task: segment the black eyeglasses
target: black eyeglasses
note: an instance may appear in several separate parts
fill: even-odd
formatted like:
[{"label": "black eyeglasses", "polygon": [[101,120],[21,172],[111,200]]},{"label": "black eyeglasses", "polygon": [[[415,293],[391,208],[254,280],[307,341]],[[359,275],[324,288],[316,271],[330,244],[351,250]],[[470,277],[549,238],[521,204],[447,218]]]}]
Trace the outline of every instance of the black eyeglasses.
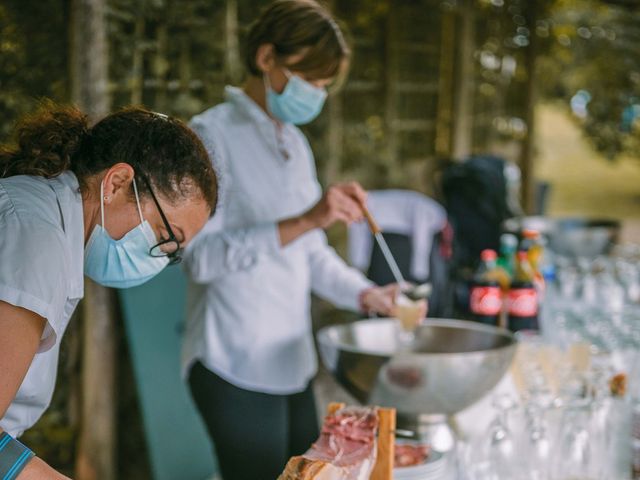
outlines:
[{"label": "black eyeglasses", "polygon": [[152,257],[168,257],[170,266],[181,262],[182,258],[181,254],[182,250],[180,244],[173,231],[154,193],[150,183],[145,176],[139,175],[142,179],[150,193],[153,200],[159,212],[168,234],[168,238],[161,241],[152,247],[149,252]]}]

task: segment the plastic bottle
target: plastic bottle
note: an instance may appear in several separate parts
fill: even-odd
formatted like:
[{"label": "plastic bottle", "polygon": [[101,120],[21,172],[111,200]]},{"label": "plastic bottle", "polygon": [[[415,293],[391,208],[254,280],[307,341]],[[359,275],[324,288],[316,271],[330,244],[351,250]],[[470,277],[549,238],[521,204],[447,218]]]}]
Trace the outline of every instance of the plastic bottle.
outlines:
[{"label": "plastic bottle", "polygon": [[470,310],[475,321],[496,326],[498,326],[503,303],[498,268],[496,263],[497,255],[494,250],[487,249],[482,251],[481,256],[482,261],[474,276],[470,296]]},{"label": "plastic bottle", "polygon": [[541,269],[544,255],[544,242],[539,232],[531,229],[525,229],[522,233],[523,237],[519,247],[519,251],[526,251],[534,276],[534,285],[538,292],[539,301],[541,301],[544,295],[546,287],[544,276]]},{"label": "plastic bottle", "polygon": [[527,252],[521,250],[517,252],[516,263],[516,268],[507,299],[508,328],[513,331],[517,331],[526,329],[531,330],[539,330],[538,313],[539,304],[537,290],[535,286],[534,272],[529,262]]},{"label": "plastic bottle", "polygon": [[529,262],[534,271],[538,271],[544,248],[542,244],[540,233],[538,231],[530,229],[524,229],[522,233],[522,241],[519,249],[522,250],[527,251]]},{"label": "plastic bottle", "polygon": [[508,290],[510,283],[515,271],[515,258],[518,245],[517,237],[512,234],[506,233],[500,236],[500,255],[497,261],[498,268],[501,270],[500,284],[504,292]]},{"label": "plastic bottle", "polygon": [[500,255],[497,262],[499,266],[503,268],[512,276],[515,270],[515,257],[518,246],[518,241],[516,235],[507,233],[501,235],[500,240]]}]

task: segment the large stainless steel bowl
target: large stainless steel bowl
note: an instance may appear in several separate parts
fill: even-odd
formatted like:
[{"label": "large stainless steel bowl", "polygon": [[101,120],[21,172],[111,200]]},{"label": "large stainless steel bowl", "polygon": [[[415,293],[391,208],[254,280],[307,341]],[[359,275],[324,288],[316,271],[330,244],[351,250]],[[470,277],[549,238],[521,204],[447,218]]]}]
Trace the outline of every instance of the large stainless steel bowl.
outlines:
[{"label": "large stainless steel bowl", "polygon": [[341,384],[360,401],[366,404],[395,407],[399,413],[407,415],[436,414],[452,415],[471,405],[490,391],[501,379],[509,367],[515,353],[516,341],[513,335],[507,330],[466,321],[437,319],[428,319],[416,331],[415,340],[408,345],[400,340],[398,323],[393,319],[369,319],[348,324],[326,327],[318,333],[319,349],[323,362]]}]

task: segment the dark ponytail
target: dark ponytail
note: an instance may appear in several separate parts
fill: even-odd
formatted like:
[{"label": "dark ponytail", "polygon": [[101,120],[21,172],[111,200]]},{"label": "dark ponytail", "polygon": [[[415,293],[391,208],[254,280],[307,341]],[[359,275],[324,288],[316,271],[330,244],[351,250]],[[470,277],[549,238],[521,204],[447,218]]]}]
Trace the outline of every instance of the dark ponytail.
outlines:
[{"label": "dark ponytail", "polygon": [[[89,129],[86,115],[75,107],[61,106],[46,101],[34,115],[26,117],[18,123],[15,133],[16,140],[13,146],[0,146],[0,178],[18,175],[30,175],[52,178],[68,170],[72,171],[77,177],[81,190],[86,188],[88,178],[120,162],[127,163],[133,167],[136,175],[146,177],[156,190],[172,202],[177,202],[182,198],[202,197],[214,211],[217,203],[218,182],[207,153],[199,138],[182,121],[138,107],[128,107],[108,115]],[[147,194],[144,182],[137,182],[138,188],[143,196]]]},{"label": "dark ponytail", "polygon": [[78,108],[57,106],[50,102],[44,102],[36,113],[23,118],[18,124],[15,131],[16,143],[11,146],[0,146],[0,179],[16,175],[31,175],[52,178],[71,168],[72,158],[79,148],[82,142],[88,134],[88,119]]}]

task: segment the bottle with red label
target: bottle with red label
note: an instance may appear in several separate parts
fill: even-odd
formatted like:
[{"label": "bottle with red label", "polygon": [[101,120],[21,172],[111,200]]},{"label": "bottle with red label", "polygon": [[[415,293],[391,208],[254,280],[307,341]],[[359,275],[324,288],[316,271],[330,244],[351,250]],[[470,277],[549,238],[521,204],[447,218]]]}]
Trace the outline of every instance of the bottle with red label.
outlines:
[{"label": "bottle with red label", "polygon": [[498,268],[496,263],[497,257],[496,251],[487,249],[482,251],[481,256],[482,261],[474,276],[473,283],[470,294],[470,311],[476,321],[487,324],[494,325],[498,325],[503,305],[500,285]]},{"label": "bottle with red label", "polygon": [[528,259],[528,253],[525,251],[517,251],[516,269],[507,298],[507,304],[508,326],[510,330],[515,331],[528,329],[529,330],[539,330],[538,315],[538,292],[535,286],[535,279],[533,270]]}]

